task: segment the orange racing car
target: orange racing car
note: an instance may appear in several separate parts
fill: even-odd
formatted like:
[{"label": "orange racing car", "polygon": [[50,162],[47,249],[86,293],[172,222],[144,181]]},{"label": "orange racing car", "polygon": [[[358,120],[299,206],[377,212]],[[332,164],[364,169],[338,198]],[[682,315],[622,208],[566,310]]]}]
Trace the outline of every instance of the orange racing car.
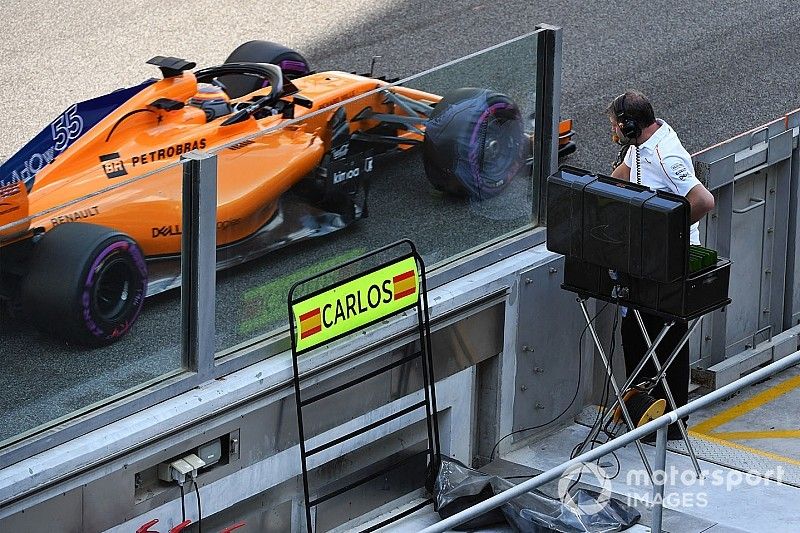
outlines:
[{"label": "orange racing car", "polygon": [[[195,63],[161,56],[149,60],[164,77],[72,106],[0,167],[0,298],[31,318],[41,328],[72,341],[94,346],[111,343],[131,329],[146,297],[179,284],[176,274],[163,272],[164,259],[181,254],[182,168],[174,162],[193,149],[217,153],[217,240],[219,269],[258,256],[286,243],[331,232],[364,217],[370,176],[383,156],[421,146],[426,175],[435,188],[453,194],[481,199],[499,194],[530,158],[531,142],[517,105],[508,97],[485,89],[463,88],[441,96],[392,84],[384,79],[335,71],[313,73],[301,54],[275,43],[254,40],[237,48],[223,65],[193,71]],[[561,122],[559,154],[573,151],[571,121]],[[288,208],[289,196],[301,209]]]}]

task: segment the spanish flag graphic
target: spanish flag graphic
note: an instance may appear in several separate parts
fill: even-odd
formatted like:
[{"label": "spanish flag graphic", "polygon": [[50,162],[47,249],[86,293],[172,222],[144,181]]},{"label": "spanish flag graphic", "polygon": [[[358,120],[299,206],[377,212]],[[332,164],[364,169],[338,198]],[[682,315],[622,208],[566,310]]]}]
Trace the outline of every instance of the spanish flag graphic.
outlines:
[{"label": "spanish flag graphic", "polygon": [[394,295],[394,299],[395,301],[415,293],[416,289],[416,279],[414,270],[409,270],[409,271],[393,277]]},{"label": "spanish flag graphic", "polygon": [[320,332],[322,329],[321,315],[320,308],[315,309],[303,314],[299,316],[300,322],[300,330],[301,334],[299,338],[303,339]]}]

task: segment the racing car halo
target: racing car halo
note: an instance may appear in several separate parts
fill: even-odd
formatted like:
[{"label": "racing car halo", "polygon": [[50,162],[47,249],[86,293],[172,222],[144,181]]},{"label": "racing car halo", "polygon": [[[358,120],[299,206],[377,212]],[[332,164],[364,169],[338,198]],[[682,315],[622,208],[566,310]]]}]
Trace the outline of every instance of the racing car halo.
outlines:
[{"label": "racing car halo", "polygon": [[[0,299],[27,316],[43,330],[73,342],[93,346],[107,345],[127,333],[139,315],[145,296],[172,287],[154,274],[163,258],[180,256],[182,188],[181,167],[177,165],[120,188],[108,187],[169,165],[191,150],[218,151],[217,249],[256,245],[262,253],[293,240],[328,233],[363,217],[370,175],[380,157],[421,145],[426,176],[434,187],[449,194],[485,198],[499,194],[529,158],[531,144],[518,107],[509,97],[486,89],[462,88],[441,96],[396,85],[382,79],[336,71],[313,73],[300,53],[274,43],[253,40],[238,47],[222,65],[193,71],[195,64],[181,59],[158,56],[147,62],[159,68],[164,76],[72,106],[0,167]],[[302,199],[317,215],[313,227],[297,232],[284,229],[291,221],[281,209],[288,195]],[[560,152],[574,151],[570,121],[561,123]],[[231,265],[223,253],[218,256],[218,269]]]}]

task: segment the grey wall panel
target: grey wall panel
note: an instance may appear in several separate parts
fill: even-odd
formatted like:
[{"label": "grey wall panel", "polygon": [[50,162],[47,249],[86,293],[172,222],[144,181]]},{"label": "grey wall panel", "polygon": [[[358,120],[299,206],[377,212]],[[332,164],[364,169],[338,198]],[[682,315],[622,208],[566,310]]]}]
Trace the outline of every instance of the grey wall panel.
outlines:
[{"label": "grey wall panel", "polygon": [[727,308],[726,355],[730,355],[740,352],[753,334],[760,327],[761,315],[761,302],[762,272],[765,226],[765,202],[758,206],[758,199],[764,200],[766,192],[766,174],[759,172],[735,182],[734,192],[731,245],[731,274],[729,294],[733,301]]},{"label": "grey wall panel", "polygon": [[[421,365],[418,358],[353,387],[326,398],[304,410],[304,424],[307,437],[326,431],[373,409],[421,389],[423,381]],[[502,351],[502,337],[504,314],[504,304],[500,302],[434,332],[432,336],[432,350],[436,380],[443,379],[494,355]],[[377,357],[371,357],[359,364],[351,365],[347,372],[334,371],[332,376],[311,387],[302,387],[301,394],[305,399],[334,388],[380,367],[418,352],[420,346],[415,342]]]},{"label": "grey wall panel", "polygon": [[797,212],[800,208],[800,146],[793,148],[790,170],[788,221],[785,292],[786,296],[784,306],[783,329],[788,329],[800,323],[800,261],[797,256],[800,252],[800,216]]},{"label": "grey wall panel", "polygon": [[[764,328],[770,328],[777,333],[782,322],[783,296],[784,283],[782,278],[785,265],[785,238],[786,230],[785,225],[776,231],[777,220],[782,216],[782,222],[786,220],[786,214],[783,208],[783,201],[778,202],[776,191],[781,173],[786,164],[778,163],[766,169],[766,189],[763,197],[765,200],[764,227],[761,273],[761,286],[760,315],[758,331]],[[751,344],[765,339],[751,339]],[[787,200],[784,196],[780,200]],[[777,318],[777,324],[775,319],[774,314]]]},{"label": "grey wall panel", "polygon": [[[714,190],[715,202],[715,209],[707,219],[706,229],[706,239],[702,241],[705,246],[718,251],[719,255],[730,258],[731,254],[734,195],[733,175],[731,181],[726,185]],[[703,322],[701,326],[701,337],[698,367],[706,368],[725,359],[726,345],[726,325],[728,308],[723,308],[703,318]]]},{"label": "grey wall panel", "polygon": [[479,467],[489,462],[491,452],[500,436],[498,432],[499,419],[499,402],[501,392],[499,370],[499,356],[495,356],[478,364],[476,370],[476,398],[475,427],[480,428],[473,436],[473,467]]},{"label": "grey wall panel", "polygon": [[[134,474],[186,453],[202,444],[235,431],[239,431],[239,458],[200,473],[198,480],[202,487],[244,467],[261,461],[277,452],[288,448],[297,443],[296,418],[293,398],[283,398],[232,421],[221,424],[202,424],[187,433],[187,437],[181,444],[155,451],[148,458],[131,463],[123,470],[86,485],[86,492],[96,498],[105,498],[118,503],[127,501],[133,494]],[[154,493],[144,496],[139,494],[134,505],[130,506],[121,515],[118,508],[88,507],[86,511],[87,523],[100,523],[106,528],[119,523],[122,516],[126,520],[138,516],[147,516],[148,512],[169,502],[179,500],[180,492],[178,486],[161,483]]]},{"label": "grey wall panel", "polygon": [[[181,497],[177,486],[159,482],[152,468],[160,463],[182,456],[202,444],[235,431],[239,432],[240,451],[237,461],[215,467],[200,474],[199,483],[201,488],[250,465],[254,465],[297,444],[297,421],[293,394],[283,394],[264,406],[222,423],[208,421],[189,428],[180,444],[163,447],[152,445],[150,453],[86,485],[84,490],[90,502],[81,512],[80,506],[66,505],[75,512],[76,520],[82,520],[81,527],[74,530],[103,531],[127,520],[144,523],[156,510],[167,504],[174,505]],[[432,338],[436,378],[440,381],[493,356],[502,350],[505,303],[495,298],[455,313],[444,321]],[[422,385],[421,369],[419,363],[408,363],[382,376],[368,381],[350,393],[339,394],[319,403],[319,409],[306,409],[306,426],[309,436],[335,427],[420,389]],[[330,376],[314,386],[317,390],[325,390],[351,379],[357,374],[369,371],[390,361],[418,351],[418,343],[410,343],[380,355],[368,354],[360,358],[360,362],[348,362],[327,372]],[[419,441],[420,425],[416,424],[407,432],[403,429],[374,448],[367,447],[348,455],[347,466],[354,469],[358,464],[366,467],[395,450],[401,450]],[[315,478],[325,484],[341,470],[341,461],[336,461],[315,471]],[[258,517],[275,512],[284,517],[284,512],[274,510],[282,502],[262,500]],[[136,474],[149,472],[149,490],[136,490]],[[15,518],[20,524],[26,524],[27,517]],[[442,433],[450,431],[446,422]],[[405,481],[397,486],[407,488]],[[32,530],[26,526],[23,531]]]},{"label": "grey wall panel", "polygon": [[[552,420],[567,407],[578,385],[580,353],[578,342],[585,324],[575,294],[560,289],[563,278],[563,257],[558,257],[547,264],[522,273],[519,288],[519,325],[517,335],[517,369],[514,408],[514,430],[546,423]],[[583,376],[577,398],[572,407],[573,412],[583,407],[582,392],[591,387],[591,369],[586,364],[582,369]]]},{"label": "grey wall panel", "polygon": [[798,153],[796,133],[780,119],[750,133],[715,146],[696,155],[695,160],[699,176],[707,178],[717,202],[715,212],[709,217],[705,244],[733,260],[729,295],[733,300],[732,305],[704,319],[700,343],[701,357],[696,366],[708,368],[794,325],[797,271],[795,256],[798,248],[797,199]]},{"label": "grey wall panel", "polygon": [[89,503],[84,511],[83,530],[87,533],[101,532],[118,523],[122,517],[126,519],[133,518],[134,480],[134,470],[125,469],[120,471],[113,472],[97,481],[84,487],[84,500]]},{"label": "grey wall panel", "polygon": [[[203,518],[203,530],[215,532],[240,521],[247,523],[244,527],[237,529],[237,533],[284,533],[297,530],[292,527],[293,497],[300,490],[297,478],[293,479],[277,486],[268,491],[246,499],[222,512]],[[190,526],[186,533],[194,533],[198,528]]]},{"label": "grey wall panel", "polygon": [[[773,334],[777,334],[788,327],[784,324],[784,314],[786,299],[792,299],[792,294],[786,291],[786,282],[789,274],[788,255],[789,249],[795,249],[788,244],[792,234],[790,227],[792,220],[790,206],[792,183],[792,159],[783,159],[769,168],[770,177],[774,179],[774,184],[770,185],[767,194],[768,201],[774,204],[774,218],[770,224],[773,229],[774,241],[771,261],[772,265],[771,272],[766,275],[770,285],[771,297],[769,319]],[[788,131],[789,138],[791,142],[791,131]]]},{"label": "grey wall panel", "polygon": [[434,356],[434,363],[437,376],[448,376],[474,365],[502,351],[505,308],[504,302],[500,302],[489,307],[478,313],[472,314],[449,327],[435,332],[432,337],[432,348]]},{"label": "grey wall panel", "polygon": [[[354,479],[362,479],[371,473],[404,461],[398,467],[375,479],[341,494],[319,505],[316,510],[316,531],[327,531],[346,522],[356,519],[372,510],[424,486],[426,470],[426,455],[419,453],[427,447],[426,431],[424,423],[416,423],[396,433],[389,435],[354,453],[348,454],[328,463],[311,473],[312,487],[323,485],[320,494],[326,494],[353,482]],[[337,479],[334,483],[327,484],[323,481]]]},{"label": "grey wall panel", "polygon": [[0,520],[0,532],[18,532],[77,533],[84,532],[82,515],[84,502],[82,489],[78,488],[57,496],[23,511]]}]

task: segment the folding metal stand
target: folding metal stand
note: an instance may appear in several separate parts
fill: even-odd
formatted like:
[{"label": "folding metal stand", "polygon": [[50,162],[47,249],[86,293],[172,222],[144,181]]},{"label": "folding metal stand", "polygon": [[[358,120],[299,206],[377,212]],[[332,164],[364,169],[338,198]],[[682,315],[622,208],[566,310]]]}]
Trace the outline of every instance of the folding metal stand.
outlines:
[{"label": "folding metal stand", "polygon": [[[646,352],[621,389],[613,376],[611,364],[603,349],[591,320],[585,303],[587,298],[579,297],[578,301],[597,349],[601,357],[616,397],[616,401],[607,412],[603,414],[602,422],[592,429],[589,437],[579,449],[578,454],[582,453],[586,442],[592,442],[602,428],[607,424],[616,407],[619,406],[629,430],[635,427],[622,395],[633,385],[647,362],[652,361],[656,369],[657,375],[647,381],[646,392],[650,393],[661,382],[666,394],[668,403],[672,410],[677,409],[672,392],[666,380],[666,373],[669,367],[674,361],[700,322],[700,318],[695,318],[685,333],[662,367],[656,354],[656,350],[676,320],[666,322],[654,341],[650,339],[639,311],[635,309],[628,309],[634,312],[648,348]],[[695,453],[689,440],[685,424],[681,418],[677,423],[691,459],[697,476],[701,477],[701,470]],[[651,478],[653,473],[640,442],[635,440],[637,449],[645,467]]]},{"label": "folding metal stand", "polygon": [[[430,327],[424,264],[413,243],[405,239],[358,257],[299,282],[292,286],[288,297],[295,393],[305,512],[305,525],[307,533],[314,533],[312,509],[346,492],[361,486],[395,470],[424,453],[428,458],[428,475],[435,477],[440,463],[440,447],[435,390],[435,380],[431,348]],[[408,278],[412,273],[419,279],[401,294],[395,293],[395,300],[405,297],[411,298],[410,302],[386,315],[382,315],[380,320],[415,308],[417,314],[417,331],[420,350],[393,361],[385,362],[378,368],[354,377],[343,384],[321,391],[313,384],[309,393],[302,385],[313,373],[300,374],[298,356],[319,347],[319,342],[300,349],[297,344],[302,326],[297,324],[292,310],[293,306],[317,294],[346,286],[347,282],[359,277],[399,263],[408,264],[408,260],[416,263],[417,272],[411,271],[393,279]],[[305,431],[304,410],[319,404],[337,394],[357,386],[380,375],[417,360],[421,362],[423,382],[423,399],[336,438],[320,443],[312,448],[307,448],[311,437]],[[409,455],[364,476],[352,475],[350,482],[334,490],[324,491],[321,487],[314,490],[310,487],[308,458],[373,430],[419,409],[424,409],[427,434],[427,447],[420,452]],[[322,279],[339,270],[359,264],[400,247],[411,249],[387,262],[307,295],[295,296],[297,289],[310,281]],[[433,500],[429,499],[401,511],[396,511],[379,523],[360,529],[359,533],[372,532],[430,504]],[[348,335],[374,324],[376,320],[357,327],[339,336]],[[311,329],[312,333],[316,334],[317,329]],[[318,493],[312,499],[312,492]]]},{"label": "folding metal stand", "polygon": [[[643,320],[639,311],[634,309],[634,313],[645,341],[648,347],[648,351],[651,355],[651,359],[656,369],[657,375],[648,382],[648,394],[661,382],[667,397],[668,403],[672,410],[676,410],[677,406],[666,379],[666,372],[668,368],[676,358],[692,334],[700,323],[701,319],[699,318],[693,320],[687,331],[662,367],[654,351],[649,349],[653,344],[645,327]],[[687,429],[684,420],[679,418],[677,422],[681,435],[693,464],[697,477],[701,478],[701,469],[695,453],[688,437]],[[643,358],[626,382],[625,388],[629,387],[635,380],[646,363],[646,358]],[[665,332],[675,322],[673,322],[661,329]]]}]

